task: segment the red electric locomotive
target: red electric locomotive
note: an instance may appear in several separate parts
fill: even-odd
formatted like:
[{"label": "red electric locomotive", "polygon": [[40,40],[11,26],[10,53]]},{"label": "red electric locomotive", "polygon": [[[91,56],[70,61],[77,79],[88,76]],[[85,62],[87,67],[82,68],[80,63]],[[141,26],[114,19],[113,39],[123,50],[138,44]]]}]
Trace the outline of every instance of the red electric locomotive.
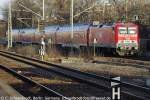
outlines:
[{"label": "red electric locomotive", "polygon": [[127,54],[131,54],[132,55],[137,53],[139,49],[139,30],[138,25],[131,23],[116,23],[115,27],[116,39],[116,48],[117,52],[121,55]]}]

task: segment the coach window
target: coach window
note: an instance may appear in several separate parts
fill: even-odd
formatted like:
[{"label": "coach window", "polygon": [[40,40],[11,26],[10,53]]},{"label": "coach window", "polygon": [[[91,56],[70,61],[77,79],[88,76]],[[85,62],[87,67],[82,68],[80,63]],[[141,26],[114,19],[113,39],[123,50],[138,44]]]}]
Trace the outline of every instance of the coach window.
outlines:
[{"label": "coach window", "polygon": [[99,25],[99,28],[102,28],[103,26],[103,24]]}]

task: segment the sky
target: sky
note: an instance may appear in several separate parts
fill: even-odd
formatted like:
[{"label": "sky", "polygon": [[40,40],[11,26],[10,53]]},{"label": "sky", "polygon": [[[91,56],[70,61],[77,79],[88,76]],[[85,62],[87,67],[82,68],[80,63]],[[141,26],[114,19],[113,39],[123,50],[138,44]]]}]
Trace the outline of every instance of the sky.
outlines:
[{"label": "sky", "polygon": [[0,7],[2,7],[10,0],[0,0]]},{"label": "sky", "polygon": [[[9,0],[0,0],[0,8],[2,8],[7,4]],[[4,18],[3,17],[2,15],[2,11],[0,9],[0,19]]]}]

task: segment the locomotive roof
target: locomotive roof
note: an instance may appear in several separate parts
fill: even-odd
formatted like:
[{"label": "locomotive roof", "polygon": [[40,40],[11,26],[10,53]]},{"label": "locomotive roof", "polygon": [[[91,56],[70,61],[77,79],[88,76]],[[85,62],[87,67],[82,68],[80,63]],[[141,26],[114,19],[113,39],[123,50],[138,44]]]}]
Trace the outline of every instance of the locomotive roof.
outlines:
[{"label": "locomotive roof", "polygon": [[125,23],[119,22],[115,24],[117,25],[115,26],[138,26],[136,24],[132,23]]},{"label": "locomotive roof", "polygon": [[[49,26],[51,25],[45,27],[45,33],[52,33],[57,31],[58,29],[58,32],[67,32],[71,31],[71,25],[70,24],[67,24],[63,25],[53,25]],[[13,29],[13,34],[24,33],[29,34],[34,33],[38,34],[37,29],[35,28],[25,28],[23,29]],[[91,25],[91,23],[78,23],[74,24],[74,31],[84,31],[88,30],[88,29]],[[119,26],[128,24],[129,25],[135,25],[137,24],[129,23],[124,23],[126,24],[122,23],[102,23],[97,26],[91,26],[94,27],[105,28],[110,27],[114,27],[114,25],[119,25]]]},{"label": "locomotive roof", "polygon": [[[88,29],[90,26],[90,24],[74,24],[74,31],[84,31],[88,30]],[[71,31],[71,25],[63,25],[65,26],[60,26],[59,29],[60,32],[66,32]]]},{"label": "locomotive roof", "polygon": [[55,25],[53,26],[47,26],[46,25],[45,30],[46,34],[48,32],[57,32],[55,31],[59,29],[59,25]]},{"label": "locomotive roof", "polygon": [[[66,32],[71,31],[71,25],[69,24],[65,24],[67,25],[60,25],[62,26],[57,25],[53,25],[49,26],[51,25],[45,27],[45,33],[52,32],[56,32],[57,30],[61,32]],[[26,34],[34,33],[38,33],[36,28],[25,28],[23,29],[13,29],[13,34],[22,33],[28,33]],[[82,23],[84,24],[74,24],[74,31],[79,31],[77,30],[84,31],[85,31],[89,28],[90,24],[88,24]]]},{"label": "locomotive roof", "polygon": [[12,32],[14,35],[19,33],[22,34],[27,33],[25,34],[30,33],[36,33],[36,28],[25,28],[23,29],[13,29]]}]

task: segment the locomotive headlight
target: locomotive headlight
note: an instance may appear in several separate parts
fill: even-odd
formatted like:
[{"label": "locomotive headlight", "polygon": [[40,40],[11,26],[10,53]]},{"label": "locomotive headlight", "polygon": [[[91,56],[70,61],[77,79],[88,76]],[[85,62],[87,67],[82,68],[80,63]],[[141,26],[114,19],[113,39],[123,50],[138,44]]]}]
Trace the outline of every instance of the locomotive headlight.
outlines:
[{"label": "locomotive headlight", "polygon": [[122,45],[120,48],[123,49]]},{"label": "locomotive headlight", "polygon": [[121,47],[121,43],[117,43],[117,47]]},{"label": "locomotive headlight", "polygon": [[136,41],[132,41],[132,47],[137,50],[138,48],[138,43]]},{"label": "locomotive headlight", "polygon": [[123,49],[122,43],[120,42],[121,43],[117,43],[117,47],[119,50]]},{"label": "locomotive headlight", "polygon": [[136,44],[135,49],[138,49],[138,45],[137,46]]},{"label": "locomotive headlight", "polygon": [[134,48],[137,49],[138,49],[138,45],[139,44],[135,43]]}]

